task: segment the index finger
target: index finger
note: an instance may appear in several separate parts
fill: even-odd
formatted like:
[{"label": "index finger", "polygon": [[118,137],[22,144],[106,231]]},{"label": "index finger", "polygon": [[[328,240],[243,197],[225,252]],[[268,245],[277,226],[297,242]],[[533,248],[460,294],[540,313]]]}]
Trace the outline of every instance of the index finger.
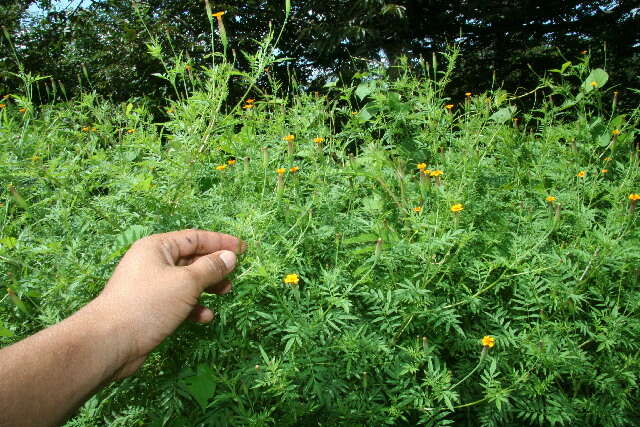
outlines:
[{"label": "index finger", "polygon": [[159,234],[149,237],[160,242],[159,247],[166,257],[168,254],[173,262],[185,257],[190,257],[210,254],[222,250],[229,250],[239,254],[243,253],[246,248],[246,244],[240,239],[234,236],[222,233],[195,229],[189,229]]}]

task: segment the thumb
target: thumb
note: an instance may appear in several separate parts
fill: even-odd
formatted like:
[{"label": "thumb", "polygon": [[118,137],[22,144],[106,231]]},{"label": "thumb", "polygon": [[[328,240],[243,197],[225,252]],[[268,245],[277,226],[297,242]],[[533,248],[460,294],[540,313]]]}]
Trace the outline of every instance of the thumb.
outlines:
[{"label": "thumb", "polygon": [[234,252],[226,250],[222,250],[208,255],[202,256],[190,265],[184,267],[191,275],[194,280],[198,293],[199,294],[209,287],[219,282],[229,273],[235,268],[236,262],[236,256]]}]

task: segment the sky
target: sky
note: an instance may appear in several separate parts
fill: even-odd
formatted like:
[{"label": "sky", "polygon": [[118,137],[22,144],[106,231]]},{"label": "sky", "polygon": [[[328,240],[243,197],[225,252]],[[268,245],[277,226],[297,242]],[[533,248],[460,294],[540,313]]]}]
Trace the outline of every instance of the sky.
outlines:
[{"label": "sky", "polygon": [[[83,4],[87,5],[90,4],[90,0],[53,0],[52,4],[54,9],[58,11],[69,9],[74,10],[79,4]],[[28,13],[37,14],[43,11],[35,4],[32,4],[28,10]]]}]

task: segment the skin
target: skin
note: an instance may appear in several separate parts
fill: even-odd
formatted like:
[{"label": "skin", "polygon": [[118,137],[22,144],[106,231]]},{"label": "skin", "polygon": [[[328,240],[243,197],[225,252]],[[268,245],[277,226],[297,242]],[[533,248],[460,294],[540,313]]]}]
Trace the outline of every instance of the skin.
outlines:
[{"label": "skin", "polygon": [[214,312],[198,304],[198,298],[204,292],[223,294],[231,291],[232,283],[224,278],[235,268],[237,254],[244,252],[246,245],[239,239],[230,235],[200,230],[185,230],[154,235],[138,240],[123,257],[100,295],[69,318],[15,344],[0,350],[0,426],[51,426],[60,424],[91,395],[109,383],[130,376],[140,367],[150,352],[188,318],[196,322],[207,323],[213,320]]}]

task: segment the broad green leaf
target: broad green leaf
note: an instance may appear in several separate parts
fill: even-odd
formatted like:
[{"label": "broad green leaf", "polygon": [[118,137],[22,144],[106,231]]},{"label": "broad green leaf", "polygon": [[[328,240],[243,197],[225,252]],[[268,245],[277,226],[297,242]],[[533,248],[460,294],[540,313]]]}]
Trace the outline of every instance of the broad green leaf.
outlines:
[{"label": "broad green leaf", "polygon": [[600,68],[592,70],[592,71],[582,85],[583,91],[587,92],[604,87],[607,82],[609,77],[607,72]]},{"label": "broad green leaf", "polygon": [[3,326],[0,326],[0,337],[9,337],[14,335],[12,331]]},{"label": "broad green leaf", "polygon": [[326,83],[323,87],[328,88],[332,88],[336,86],[339,80],[340,79],[336,79],[331,81],[330,81]]},{"label": "broad green leaf", "polygon": [[361,100],[362,100],[373,92],[373,83],[368,81],[362,83],[357,87],[355,91],[355,95]]},{"label": "broad green leaf", "polygon": [[182,379],[179,384],[184,389],[194,398],[203,411],[205,411],[208,405],[208,401],[214,396],[215,392],[216,384],[210,367],[204,364],[198,365],[196,375]]},{"label": "broad green leaf", "polygon": [[510,107],[505,107],[493,113],[490,117],[490,119],[498,123],[503,123],[509,120],[511,120],[516,111],[516,106],[508,106]]}]

